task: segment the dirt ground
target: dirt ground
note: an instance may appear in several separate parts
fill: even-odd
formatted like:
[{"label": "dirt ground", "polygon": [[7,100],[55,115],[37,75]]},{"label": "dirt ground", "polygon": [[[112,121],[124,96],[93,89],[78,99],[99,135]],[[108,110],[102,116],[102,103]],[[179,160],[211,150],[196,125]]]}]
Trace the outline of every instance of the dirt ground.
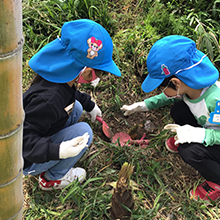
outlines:
[{"label": "dirt ground", "polygon": [[[129,134],[133,139],[139,140],[145,134],[145,139],[151,140],[151,139],[159,134],[167,122],[173,123],[172,119],[169,114],[170,105],[167,107],[163,107],[157,110],[153,110],[145,112],[140,112],[132,114],[129,116],[124,116],[122,111],[116,111],[109,117],[106,116],[105,112],[103,112],[103,119],[107,124],[110,128],[114,135],[119,132],[124,132]],[[167,152],[168,155],[167,158],[162,158],[171,164],[171,168],[170,172],[165,174],[167,177],[166,182],[169,186],[171,180],[175,180],[178,184],[181,183],[183,189],[191,186],[202,177],[195,169],[185,163],[178,154]],[[96,126],[93,127],[94,136],[94,140],[97,141],[98,137],[102,140],[106,142],[111,142],[111,139],[107,138],[102,131],[102,126],[100,122],[96,122]],[[149,97],[161,93],[157,90],[147,94],[142,93],[141,97],[134,95],[128,95],[127,100],[129,100],[127,104],[131,104],[138,101],[143,100]],[[95,95],[97,97],[103,97],[96,100],[97,104],[101,106],[102,100],[109,100],[112,98],[110,94],[100,95],[101,94],[97,91]],[[162,156],[159,152],[152,152],[152,158],[157,161],[161,160]],[[145,130],[145,123],[150,121],[151,129]],[[161,143],[158,149],[160,150],[165,148],[164,143]],[[139,128],[135,131],[136,136],[132,137],[133,132],[131,130],[138,127]],[[179,170],[180,174],[177,174],[177,170]],[[125,89],[126,85],[125,87],[121,89]]]},{"label": "dirt ground", "polygon": [[[130,134],[134,133],[130,130],[133,130],[136,126],[136,135],[135,139],[140,139],[145,133],[146,135],[145,139],[149,139],[151,134],[156,134],[164,126],[163,122],[164,118],[170,118],[166,111],[170,109],[165,107],[158,110],[153,110],[145,112],[137,112],[128,116],[123,115],[124,112],[118,109],[114,110],[114,107],[112,112],[108,111],[108,109],[112,108],[112,102],[108,101],[115,98],[114,94],[106,92],[106,88],[102,88],[102,85],[98,85],[94,93],[89,90],[85,91],[92,97],[100,108],[102,107],[104,102],[106,112],[105,109],[102,113],[102,118],[107,124],[110,128],[114,135],[119,132],[124,132]],[[144,93],[141,89],[141,83],[145,78],[147,76],[139,76],[129,79],[122,79],[120,82],[120,86],[119,88],[120,92],[125,93],[125,95],[120,95],[120,104],[119,108],[123,106],[123,104],[130,105],[136,102],[141,101],[155,95],[160,93],[160,90],[155,90],[148,94]],[[102,129],[102,125],[98,122],[96,126],[93,126],[93,132],[103,140],[107,141],[111,141],[103,134]],[[105,81],[109,81],[112,76],[110,74],[101,80]],[[138,88],[142,91],[138,94],[133,91],[133,88]],[[146,121],[150,123],[150,126],[146,131],[145,126]],[[130,89],[128,84],[131,82],[134,87]],[[79,85],[78,90],[82,91]]]}]

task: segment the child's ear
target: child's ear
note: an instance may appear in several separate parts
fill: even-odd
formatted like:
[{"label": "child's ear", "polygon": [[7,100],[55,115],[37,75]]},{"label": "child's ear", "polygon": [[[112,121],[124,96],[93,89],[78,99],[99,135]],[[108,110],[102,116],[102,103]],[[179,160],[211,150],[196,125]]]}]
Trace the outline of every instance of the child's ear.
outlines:
[{"label": "child's ear", "polygon": [[180,88],[182,83],[182,81],[177,78],[172,78],[171,80],[174,85],[178,88]]}]

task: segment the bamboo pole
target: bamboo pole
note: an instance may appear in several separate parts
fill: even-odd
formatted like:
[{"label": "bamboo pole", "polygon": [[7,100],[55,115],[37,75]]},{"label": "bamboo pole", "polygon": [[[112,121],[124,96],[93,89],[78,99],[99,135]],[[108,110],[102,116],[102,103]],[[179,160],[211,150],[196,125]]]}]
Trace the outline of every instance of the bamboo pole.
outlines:
[{"label": "bamboo pole", "polygon": [[13,219],[22,219],[23,194],[22,189],[22,170],[23,166],[22,151],[23,122],[24,114],[22,104],[22,49],[23,45],[22,24],[22,4],[21,0],[15,0],[11,1],[7,0],[1,0],[0,3],[0,220]]}]

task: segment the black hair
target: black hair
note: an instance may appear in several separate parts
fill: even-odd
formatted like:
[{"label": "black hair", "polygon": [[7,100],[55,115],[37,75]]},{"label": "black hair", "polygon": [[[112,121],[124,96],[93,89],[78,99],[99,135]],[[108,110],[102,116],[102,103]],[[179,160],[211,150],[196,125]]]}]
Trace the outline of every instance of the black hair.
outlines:
[{"label": "black hair", "polygon": [[159,87],[166,87],[171,88],[175,90],[177,90],[176,87],[171,80],[173,78],[178,78],[175,76],[171,76],[169,77],[164,79],[164,80],[160,85]]}]

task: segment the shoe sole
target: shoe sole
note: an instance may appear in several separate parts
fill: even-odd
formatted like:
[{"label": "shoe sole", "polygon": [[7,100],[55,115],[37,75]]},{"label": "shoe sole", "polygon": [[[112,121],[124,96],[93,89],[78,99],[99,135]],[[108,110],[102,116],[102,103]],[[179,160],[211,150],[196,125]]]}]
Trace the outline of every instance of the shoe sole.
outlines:
[{"label": "shoe sole", "polygon": [[[193,199],[194,201],[198,201],[198,196],[194,196],[192,193],[192,191],[191,189],[189,193],[190,195],[190,199]],[[199,198],[201,199],[199,200],[210,202],[209,200]],[[213,205],[211,203],[207,204],[209,203],[203,203],[207,206]]]},{"label": "shoe sole", "polygon": [[190,199],[192,199],[196,201],[199,199],[192,194],[192,190],[190,190]]},{"label": "shoe sole", "polygon": [[[44,191],[51,191],[61,189],[63,189],[59,187],[57,188],[52,187],[50,188],[45,188],[43,187],[39,184],[40,189]],[[63,188],[64,188],[64,187],[63,186]]]},{"label": "shoe sole", "polygon": [[[40,189],[44,191],[51,191],[55,189],[56,190],[62,189],[68,186],[58,187],[52,187],[48,188],[42,187],[43,186],[39,184]],[[78,180],[79,183],[81,183],[86,179],[81,179],[80,181]],[[75,181],[76,181],[76,180],[75,179]]]},{"label": "shoe sole", "polygon": [[172,150],[168,147],[168,146],[165,140],[165,146],[167,150],[173,153],[177,153],[176,154],[180,152]]}]

